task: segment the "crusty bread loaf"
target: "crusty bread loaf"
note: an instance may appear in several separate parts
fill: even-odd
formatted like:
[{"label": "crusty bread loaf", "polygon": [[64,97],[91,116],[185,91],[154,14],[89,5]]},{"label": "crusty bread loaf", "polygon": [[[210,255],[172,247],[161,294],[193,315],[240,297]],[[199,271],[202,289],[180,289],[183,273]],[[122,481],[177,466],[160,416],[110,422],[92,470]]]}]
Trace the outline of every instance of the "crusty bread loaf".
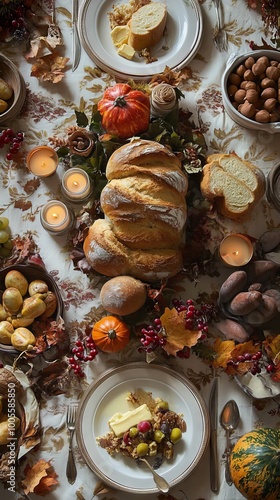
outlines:
[{"label": "crusty bread loaf", "polygon": [[232,219],[238,219],[250,213],[252,209],[260,200],[265,192],[265,178],[263,173],[258,167],[247,161],[243,160],[234,154],[216,154],[209,156],[203,170],[203,177],[200,185],[202,194],[206,199],[213,200],[216,210],[225,216]]},{"label": "crusty bread loaf", "polygon": [[145,285],[141,281],[129,276],[119,276],[110,279],[101,287],[100,296],[101,303],[105,309],[107,311],[113,314],[121,315],[122,316],[131,314],[137,311],[145,304],[147,297],[147,290]]},{"label": "crusty bread loaf", "polygon": [[95,270],[108,276],[130,275],[147,282],[160,280],[177,274],[182,269],[182,237],[187,217],[186,196],[188,185],[188,178],[181,168],[181,162],[169,149],[156,142],[137,139],[119,148],[110,156],[107,166],[106,173],[109,182],[102,191],[100,199],[101,207],[105,215],[105,220],[97,220],[90,229],[84,244],[84,249],[87,260]]},{"label": "crusty bread loaf", "polygon": [[154,46],[159,42],[163,34],[165,28],[167,16],[167,10],[165,5],[159,2],[152,2],[149,4],[145,5],[136,11],[132,16],[128,24],[130,30],[128,42],[136,51]]},{"label": "crusty bread loaf", "polygon": [[111,277],[123,275],[129,275],[141,280],[149,282],[157,281],[175,275],[183,268],[182,255],[180,249],[168,249],[170,248],[145,250],[139,249],[131,249],[121,243],[116,237],[113,229],[113,225],[109,220],[101,219],[97,219],[89,229],[89,233],[84,242],[84,251],[87,259],[91,266],[100,273]]}]

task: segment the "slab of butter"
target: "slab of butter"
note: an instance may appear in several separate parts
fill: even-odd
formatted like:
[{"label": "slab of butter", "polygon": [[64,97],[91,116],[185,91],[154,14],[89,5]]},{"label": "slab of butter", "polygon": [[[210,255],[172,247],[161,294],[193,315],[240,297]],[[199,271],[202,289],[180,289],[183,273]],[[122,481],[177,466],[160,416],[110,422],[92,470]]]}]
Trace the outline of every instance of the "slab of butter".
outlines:
[{"label": "slab of butter", "polygon": [[117,437],[121,436],[123,434],[127,431],[132,427],[137,425],[140,422],[144,420],[151,421],[152,417],[151,413],[147,405],[144,404],[134,409],[123,414],[119,413],[114,414],[110,419],[108,423],[111,428]]},{"label": "slab of butter", "polygon": [[129,30],[128,26],[124,25],[125,26],[115,26],[113,30],[112,30],[110,34],[114,45],[115,47],[119,47],[124,44],[127,43],[129,34]]},{"label": "slab of butter", "polygon": [[123,44],[119,47],[117,52],[118,54],[119,55],[129,60],[131,60],[133,57],[135,53],[135,50],[129,45],[125,43],[126,44]]}]

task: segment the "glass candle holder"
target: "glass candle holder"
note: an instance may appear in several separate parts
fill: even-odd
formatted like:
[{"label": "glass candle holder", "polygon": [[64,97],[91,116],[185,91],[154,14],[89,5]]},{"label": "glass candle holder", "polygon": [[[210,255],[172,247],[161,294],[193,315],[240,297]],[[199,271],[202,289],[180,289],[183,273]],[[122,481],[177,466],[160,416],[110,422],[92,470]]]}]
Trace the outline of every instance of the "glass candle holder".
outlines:
[{"label": "glass candle holder", "polygon": [[253,253],[253,246],[251,241],[245,236],[241,234],[230,234],[223,239],[219,247],[219,256],[223,263],[231,267],[241,267],[245,265],[252,259]]},{"label": "glass candle holder", "polygon": [[40,217],[41,223],[45,230],[49,232],[50,234],[59,236],[64,234],[69,231],[72,227],[74,222],[74,215],[71,209],[70,209],[63,203],[57,200],[49,201],[41,210]]},{"label": "glass candle holder", "polygon": [[55,150],[48,146],[40,146],[28,152],[27,159],[27,165],[29,169],[35,176],[40,177],[49,177],[55,173],[58,165],[59,159],[57,154]]},{"label": "glass candle holder", "polygon": [[64,197],[68,200],[75,203],[79,203],[83,202],[91,196],[93,191],[93,187],[90,179],[87,173],[83,170],[79,168],[70,168],[63,176],[61,183],[61,191]]}]

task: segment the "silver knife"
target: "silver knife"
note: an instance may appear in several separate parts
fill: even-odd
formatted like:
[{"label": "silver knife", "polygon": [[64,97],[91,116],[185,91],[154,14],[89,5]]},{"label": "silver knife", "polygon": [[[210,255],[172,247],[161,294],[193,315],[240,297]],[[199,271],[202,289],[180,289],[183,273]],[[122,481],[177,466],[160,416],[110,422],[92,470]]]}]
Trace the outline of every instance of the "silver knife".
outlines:
[{"label": "silver knife", "polygon": [[219,472],[218,463],[217,440],[218,414],[218,378],[215,376],[211,391],[209,403],[211,432],[210,433],[210,478],[211,490],[215,493],[219,493]]},{"label": "silver knife", "polygon": [[78,30],[77,24],[78,18],[78,0],[72,0],[72,27],[73,31],[72,36],[72,71],[74,72],[78,66],[80,61],[81,51],[81,45]]}]

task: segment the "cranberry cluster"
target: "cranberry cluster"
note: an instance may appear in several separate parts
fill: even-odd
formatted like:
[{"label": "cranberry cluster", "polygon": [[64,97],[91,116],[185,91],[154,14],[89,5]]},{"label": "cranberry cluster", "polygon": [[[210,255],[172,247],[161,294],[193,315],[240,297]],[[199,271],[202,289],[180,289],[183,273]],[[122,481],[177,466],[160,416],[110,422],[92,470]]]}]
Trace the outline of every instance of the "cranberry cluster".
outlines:
[{"label": "cranberry cluster", "polygon": [[253,363],[250,369],[250,371],[252,375],[256,375],[262,371],[262,366],[264,365],[266,370],[269,374],[274,372],[276,368],[274,364],[270,362],[266,363],[263,356],[263,352],[261,350],[253,354],[249,353],[245,353],[241,355],[237,356],[237,360],[231,360],[227,363],[237,369],[240,362],[241,363],[248,362]]},{"label": "cranberry cluster", "polygon": [[9,129],[5,129],[0,132],[0,148],[2,149],[4,146],[9,144],[9,151],[6,155],[6,159],[8,160],[12,160],[14,155],[18,152],[21,147],[24,137],[24,133],[20,132],[15,133],[12,129],[8,128]]},{"label": "cranberry cluster", "polygon": [[82,364],[86,362],[91,361],[95,358],[98,353],[98,350],[96,345],[92,339],[91,335],[87,335],[85,339],[83,340],[78,339],[75,344],[75,345],[71,350],[71,355],[69,358],[70,369],[74,371],[74,374],[78,376],[79,378],[83,378],[85,375]]}]

